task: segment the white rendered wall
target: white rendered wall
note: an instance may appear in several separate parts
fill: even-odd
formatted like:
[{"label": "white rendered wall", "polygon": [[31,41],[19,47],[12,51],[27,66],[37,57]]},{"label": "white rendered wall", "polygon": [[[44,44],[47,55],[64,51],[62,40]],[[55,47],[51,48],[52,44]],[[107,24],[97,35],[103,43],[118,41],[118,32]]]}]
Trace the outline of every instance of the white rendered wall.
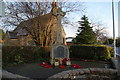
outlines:
[{"label": "white rendered wall", "polygon": [[120,37],[120,0],[118,3],[118,37]]},{"label": "white rendered wall", "polygon": [[5,12],[5,3],[1,0],[0,1],[0,16],[4,16]]}]

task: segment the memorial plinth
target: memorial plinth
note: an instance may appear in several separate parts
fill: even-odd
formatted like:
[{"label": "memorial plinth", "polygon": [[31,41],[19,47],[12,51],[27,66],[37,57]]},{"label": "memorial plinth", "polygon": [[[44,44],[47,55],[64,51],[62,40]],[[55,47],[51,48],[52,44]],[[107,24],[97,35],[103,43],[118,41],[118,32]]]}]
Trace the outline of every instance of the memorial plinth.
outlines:
[{"label": "memorial plinth", "polygon": [[[62,9],[57,6],[55,1],[54,3],[52,3],[53,10],[53,14],[56,18],[57,19],[57,23],[55,24],[57,24],[56,35],[57,33],[56,37],[56,41],[54,45],[53,44],[50,56],[51,58],[50,63],[53,65],[58,66],[62,64],[70,65],[69,54],[69,50],[67,46],[66,44],[65,46],[65,36],[63,34],[64,31],[61,23],[62,18],[64,17],[66,13],[62,11]],[[66,62],[65,60],[66,58]]]}]

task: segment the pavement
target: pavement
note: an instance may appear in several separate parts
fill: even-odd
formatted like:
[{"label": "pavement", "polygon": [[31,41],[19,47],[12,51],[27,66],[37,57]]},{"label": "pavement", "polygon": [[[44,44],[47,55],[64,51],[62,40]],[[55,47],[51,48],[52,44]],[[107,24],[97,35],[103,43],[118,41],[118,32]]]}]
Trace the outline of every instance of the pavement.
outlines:
[{"label": "pavement", "polygon": [[117,47],[116,49],[117,57],[116,58],[112,58],[113,67],[116,69],[120,69],[120,47]]},{"label": "pavement", "polygon": [[117,58],[113,58],[112,61],[112,65],[114,69],[118,69],[118,62]]},{"label": "pavement", "polygon": [[112,62],[113,68],[118,69],[120,70],[120,55],[117,55],[117,58],[112,58]]}]

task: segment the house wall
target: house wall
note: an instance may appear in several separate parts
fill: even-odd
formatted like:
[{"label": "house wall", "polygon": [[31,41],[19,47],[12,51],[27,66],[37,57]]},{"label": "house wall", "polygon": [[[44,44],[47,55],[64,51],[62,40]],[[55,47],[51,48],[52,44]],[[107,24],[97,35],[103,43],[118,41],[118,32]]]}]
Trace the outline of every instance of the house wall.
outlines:
[{"label": "house wall", "polygon": [[3,45],[6,46],[18,46],[19,44],[18,39],[12,39],[6,38],[8,39],[4,39]]},{"label": "house wall", "polygon": [[18,39],[10,39],[7,34],[4,39],[4,41],[3,45],[6,46],[31,46],[35,45],[35,44],[30,35],[24,36],[18,36]]},{"label": "house wall", "polygon": [[3,45],[6,46],[16,46],[18,44],[18,40],[16,39],[10,39],[8,35],[9,34],[6,34],[3,40],[4,40]]},{"label": "house wall", "polygon": [[30,35],[26,35],[28,36],[20,36],[18,37],[18,41],[21,46],[34,46],[35,44]]}]

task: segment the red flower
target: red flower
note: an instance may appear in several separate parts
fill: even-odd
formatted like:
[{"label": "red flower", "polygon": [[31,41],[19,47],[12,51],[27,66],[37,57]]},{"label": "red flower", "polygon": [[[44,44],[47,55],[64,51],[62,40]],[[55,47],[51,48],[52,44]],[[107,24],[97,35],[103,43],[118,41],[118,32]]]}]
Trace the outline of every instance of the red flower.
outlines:
[{"label": "red flower", "polygon": [[70,58],[65,58],[61,61],[68,61],[69,59]]},{"label": "red flower", "polygon": [[65,68],[65,66],[63,65],[58,66],[61,68]]},{"label": "red flower", "polygon": [[44,66],[45,65],[41,63],[40,66]]},{"label": "red flower", "polygon": [[51,65],[46,65],[48,66],[44,66],[44,68],[51,68],[53,66]]},{"label": "red flower", "polygon": [[49,65],[48,63],[44,63],[44,62],[40,64],[40,66],[44,66]]},{"label": "red flower", "polygon": [[81,68],[81,66],[77,64],[73,64],[71,65],[75,68]]},{"label": "red flower", "polygon": [[78,64],[73,64],[70,66],[74,66]]},{"label": "red flower", "polygon": [[68,58],[64,58],[63,60],[62,58],[62,63],[65,64],[67,63],[65,62],[71,59]]}]

